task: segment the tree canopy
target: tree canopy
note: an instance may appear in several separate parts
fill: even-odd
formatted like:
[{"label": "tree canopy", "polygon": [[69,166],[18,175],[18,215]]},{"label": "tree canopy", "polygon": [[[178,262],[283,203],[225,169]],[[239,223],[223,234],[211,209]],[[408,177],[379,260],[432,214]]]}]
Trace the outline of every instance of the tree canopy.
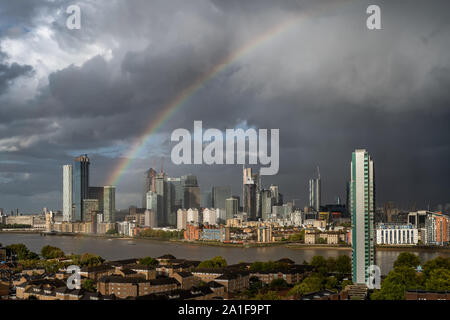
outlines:
[{"label": "tree canopy", "polygon": [[149,266],[157,266],[159,263],[157,259],[150,257],[146,257],[139,259],[138,263],[144,265]]},{"label": "tree canopy", "polygon": [[60,258],[65,256],[64,252],[59,248],[53,246],[47,245],[41,249],[41,256],[46,259],[51,259]]},{"label": "tree canopy", "polygon": [[198,267],[199,268],[220,268],[228,266],[226,261],[223,257],[219,256],[216,256],[210,260],[206,260],[200,263]]}]

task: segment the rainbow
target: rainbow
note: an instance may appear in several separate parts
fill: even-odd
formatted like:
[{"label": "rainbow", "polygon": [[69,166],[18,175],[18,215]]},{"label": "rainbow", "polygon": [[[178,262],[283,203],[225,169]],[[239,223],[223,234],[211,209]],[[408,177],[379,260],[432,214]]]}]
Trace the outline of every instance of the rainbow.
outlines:
[{"label": "rainbow", "polygon": [[[204,74],[191,84],[182,90],[173,98],[166,103],[161,110],[139,138],[133,144],[125,156],[121,159],[108,180],[108,185],[115,185],[130,166],[141,150],[156,131],[164,125],[170,117],[173,114],[179,109],[209,81],[225,69],[236,61],[268,41],[282,34],[297,24],[300,18],[306,15],[306,11],[301,13],[294,15],[290,18],[285,20],[281,23],[276,25],[244,45],[237,50],[228,55]],[[318,11],[335,6],[336,7],[350,1],[348,0],[342,0],[338,1],[333,1],[333,5],[327,4],[322,6]]]},{"label": "rainbow", "polygon": [[213,67],[191,84],[185,88],[167,103],[157,115],[144,132],[133,144],[125,156],[117,165],[109,179],[107,185],[116,185],[124,173],[130,166],[138,154],[155,132],[165,124],[172,114],[173,114],[179,109],[209,81],[234,62],[244,56],[264,43],[290,29],[297,21],[300,16],[295,16],[272,28],[230,54]]}]

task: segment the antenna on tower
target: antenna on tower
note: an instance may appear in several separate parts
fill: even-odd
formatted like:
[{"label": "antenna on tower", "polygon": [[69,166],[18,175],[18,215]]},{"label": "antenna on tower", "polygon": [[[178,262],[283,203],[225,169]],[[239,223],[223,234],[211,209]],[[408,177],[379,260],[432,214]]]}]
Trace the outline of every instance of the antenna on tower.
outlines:
[{"label": "antenna on tower", "polygon": [[161,157],[161,162],[162,160],[161,165],[161,174],[163,174],[164,164],[164,157]]},{"label": "antenna on tower", "polygon": [[320,179],[320,170],[318,165],[317,167],[318,179]]}]

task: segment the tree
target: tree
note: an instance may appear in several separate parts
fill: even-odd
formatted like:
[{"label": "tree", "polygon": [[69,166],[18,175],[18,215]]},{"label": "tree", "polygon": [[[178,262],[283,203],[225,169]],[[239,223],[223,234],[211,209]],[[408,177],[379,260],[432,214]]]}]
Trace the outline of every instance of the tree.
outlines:
[{"label": "tree", "polygon": [[429,278],[431,274],[432,271],[436,269],[445,269],[450,270],[450,256],[449,258],[445,258],[441,256],[439,256],[434,259],[428,261],[424,263],[423,268],[423,272],[425,276],[425,278]]},{"label": "tree", "polygon": [[159,263],[159,261],[151,257],[147,257],[139,259],[139,264],[145,265],[148,266],[157,266]]},{"label": "tree", "polygon": [[351,258],[346,255],[340,255],[336,260],[335,268],[336,272],[342,275],[351,273]]},{"label": "tree", "polygon": [[425,286],[426,290],[433,291],[450,291],[450,269],[439,268],[431,271],[430,274],[425,283]]},{"label": "tree", "polygon": [[326,261],[327,272],[330,273],[335,271],[336,269],[336,261],[333,257],[329,257]]},{"label": "tree", "polygon": [[417,255],[407,252],[401,252],[394,263],[394,268],[402,266],[404,266],[416,268],[421,263],[419,258]]},{"label": "tree", "polygon": [[261,293],[255,296],[254,300],[281,300],[281,297],[276,293],[278,292],[273,291],[269,291],[265,293]]},{"label": "tree", "polygon": [[272,280],[269,286],[272,289],[277,289],[284,288],[288,287],[288,286],[287,282],[283,279],[281,278],[276,279]]},{"label": "tree", "polygon": [[315,270],[316,271],[322,274],[326,274],[328,272],[327,265],[325,258],[322,256],[314,256],[312,259],[310,264]]},{"label": "tree", "polygon": [[319,236],[317,243],[320,244],[327,244],[327,240],[323,238],[320,238]]},{"label": "tree", "polygon": [[85,290],[91,292],[96,292],[96,284],[94,280],[88,278],[82,283],[81,287]]},{"label": "tree", "polygon": [[222,268],[227,266],[227,263],[225,259],[220,256],[217,256],[213,258],[214,259],[204,261],[199,264],[198,268]]},{"label": "tree", "polygon": [[64,252],[59,248],[53,246],[47,245],[41,249],[41,256],[46,259],[51,259],[60,258],[65,256]]},{"label": "tree", "polygon": [[39,257],[36,253],[32,252],[23,244],[13,244],[6,247],[13,251],[11,252],[17,256],[18,260],[32,260],[39,259]]},{"label": "tree", "polygon": [[371,295],[371,299],[376,300],[405,300],[405,291],[409,289],[417,289],[420,285],[420,280],[416,274],[416,272],[413,267],[407,266],[397,266],[391,271],[381,284],[381,290],[377,290]]},{"label": "tree", "polygon": [[114,235],[118,233],[115,229],[110,229],[105,233],[108,235]]},{"label": "tree", "polygon": [[336,277],[332,276],[331,276],[326,279],[325,288],[332,290],[338,288],[338,283],[339,283]]},{"label": "tree", "polygon": [[100,265],[104,262],[103,258],[97,255],[86,253],[82,254],[84,255],[71,255],[70,258],[72,259],[72,263],[81,266],[96,266]]},{"label": "tree", "polygon": [[323,289],[323,280],[325,280],[321,277],[316,275],[317,276],[311,276],[304,279],[301,283],[294,286],[288,293],[288,295],[293,296],[302,296],[309,293],[319,291]]}]

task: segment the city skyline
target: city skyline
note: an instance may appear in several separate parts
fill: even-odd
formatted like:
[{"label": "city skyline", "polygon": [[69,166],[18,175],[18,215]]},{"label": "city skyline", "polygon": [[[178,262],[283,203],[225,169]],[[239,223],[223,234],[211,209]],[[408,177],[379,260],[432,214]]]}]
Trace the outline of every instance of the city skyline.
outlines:
[{"label": "city skyline", "polygon": [[[131,163],[115,185],[118,209],[144,203],[141,176],[157,161],[159,167],[163,157],[165,171],[176,178],[189,173],[197,176],[202,192],[214,186],[231,186],[234,195],[240,194],[241,166],[173,165],[170,160],[170,133],[201,119],[207,128],[280,129],[280,169],[277,176],[263,177],[263,186],[278,185],[286,200],[299,199],[302,204],[308,204],[308,182],[319,165],[321,172],[321,203],[334,203],[335,197],[345,198],[348,175],[348,156],[355,148],[366,148],[377,161],[377,205],[393,200],[399,207],[434,208],[450,202],[448,124],[450,119],[448,86],[449,82],[448,39],[450,32],[445,1],[409,1],[407,8],[398,1],[379,1],[383,16],[383,30],[371,31],[365,27],[367,0],[358,2],[298,0],[279,3],[276,7],[269,1],[253,2],[202,0],[194,5],[181,1],[141,1],[123,4],[100,0],[96,7],[79,0],[83,18],[81,30],[68,30],[66,26],[65,1],[56,3],[29,1],[0,3],[0,66],[4,72],[0,86],[0,206],[7,212],[19,208],[21,212],[38,212],[45,206],[62,211],[62,167],[80,154],[89,154],[95,172],[91,185],[106,186],[120,163]],[[130,148],[145,137],[145,144],[129,160]]]}]

